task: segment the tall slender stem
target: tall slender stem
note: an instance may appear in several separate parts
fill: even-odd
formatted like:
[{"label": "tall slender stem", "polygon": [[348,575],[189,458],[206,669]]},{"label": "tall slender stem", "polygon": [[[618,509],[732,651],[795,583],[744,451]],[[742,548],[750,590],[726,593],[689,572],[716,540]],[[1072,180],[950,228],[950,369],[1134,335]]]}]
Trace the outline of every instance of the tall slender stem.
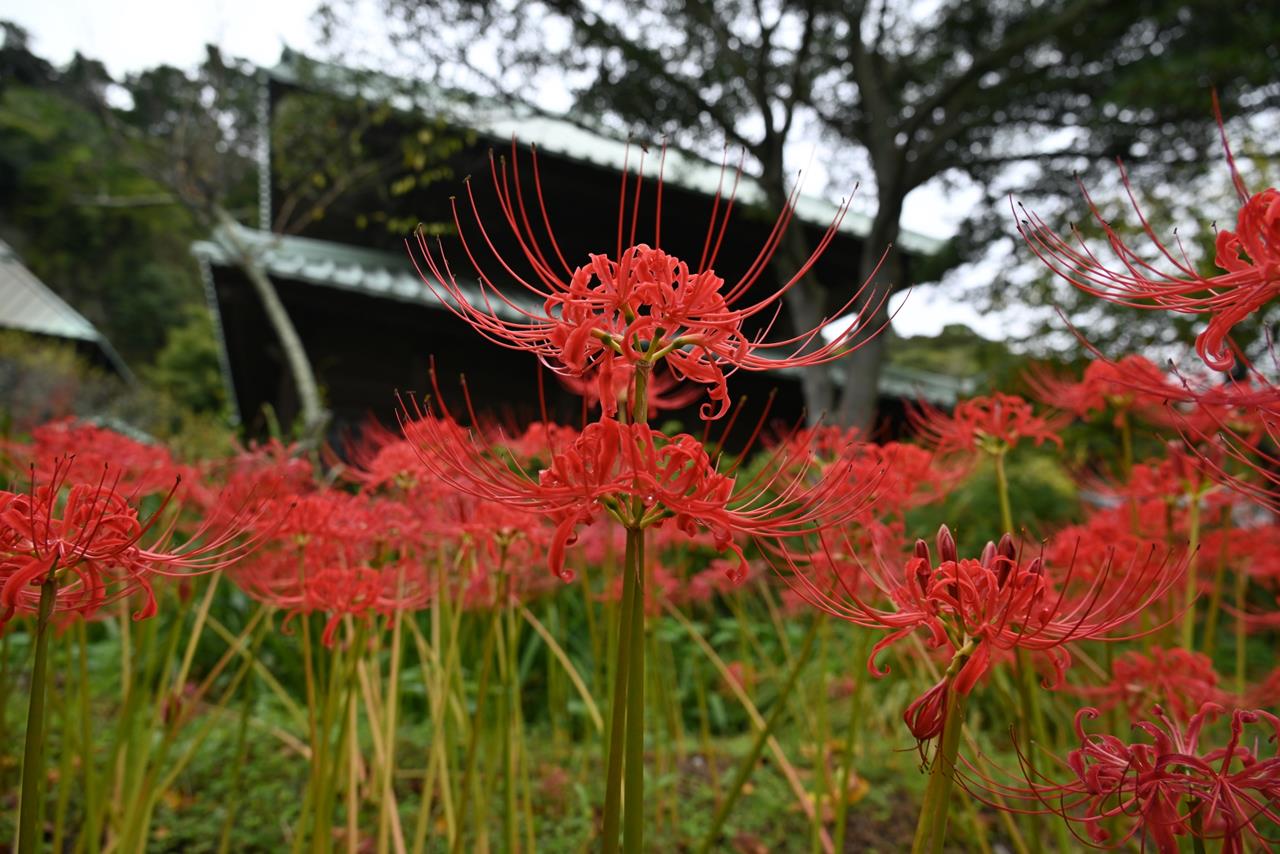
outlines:
[{"label": "tall slender stem", "polygon": [[1234,620],[1235,648],[1234,652],[1235,666],[1235,689],[1237,696],[1242,696],[1245,692],[1247,669],[1246,640],[1246,623],[1244,617],[1247,598],[1248,577],[1245,568],[1241,567],[1236,570],[1234,582],[1234,601],[1236,612]]},{"label": "tall slender stem", "polygon": [[1014,534],[1014,528],[1005,463],[1006,450],[1000,450],[993,454],[997,490],[1001,516],[1002,533]]},{"label": "tall slender stem", "polygon": [[[834,832],[834,841],[839,851],[844,851],[848,816],[847,800],[855,753],[860,732],[860,720],[864,706],[862,699],[866,678],[865,671],[857,676],[850,699],[849,715],[841,758],[838,781],[836,822]],[[859,632],[852,660],[860,661],[865,659],[870,638],[870,632]]]},{"label": "tall slender stem", "polygon": [[1188,508],[1187,524],[1188,528],[1188,549],[1189,555],[1186,567],[1186,585],[1184,597],[1184,610],[1182,622],[1181,639],[1182,647],[1189,652],[1193,651],[1195,622],[1195,600],[1198,593],[1198,567],[1197,554],[1200,536],[1200,494],[1198,489],[1193,488],[1187,492]]},{"label": "tall slender stem", "polygon": [[935,854],[942,851],[945,841],[949,808],[960,735],[964,720],[967,696],[951,688],[947,692],[944,723],[939,745],[930,774],[923,805],[912,847],[912,854]]},{"label": "tall slender stem", "polygon": [[502,673],[504,680],[501,706],[502,746],[504,774],[504,816],[503,823],[505,844],[508,851],[516,851],[518,846],[517,765],[516,723],[517,719],[518,685],[517,645],[513,615],[511,573],[506,573],[505,578],[503,607],[493,615],[503,623],[501,629],[503,648],[502,660],[505,664]]},{"label": "tall slender stem", "polygon": [[[497,633],[495,622],[490,622],[481,656],[481,669],[477,688],[475,705],[467,742],[459,803],[457,814],[459,826],[451,847],[452,854],[458,854],[462,849],[464,835],[461,824],[466,821],[472,796],[472,784],[481,729],[488,691],[492,660]],[[478,837],[481,830],[478,819],[475,823]],[[442,711],[441,720],[445,717]]]},{"label": "tall slender stem", "polygon": [[628,648],[631,640],[631,611],[636,593],[636,580],[631,568],[634,564],[636,547],[641,532],[627,528],[626,533],[622,598],[618,620],[618,638],[613,690],[610,708],[610,718],[603,833],[603,851],[607,854],[614,854],[618,851],[621,822],[621,792],[625,739],[630,656]]},{"label": "tall slender stem", "polygon": [[623,850],[627,854],[640,854],[643,850],[644,806],[645,630],[645,571],[643,531],[637,531],[633,566],[626,571],[634,576],[635,592],[631,605],[630,654],[628,674],[625,758]]},{"label": "tall slender stem", "polygon": [[1218,624],[1224,592],[1226,571],[1229,559],[1230,536],[1229,538],[1229,525],[1221,530],[1220,547],[1216,565],[1210,599],[1207,610],[1205,626],[1201,641],[1201,648],[1209,654],[1216,646]]},{"label": "tall slender stem", "polygon": [[22,773],[18,843],[18,854],[32,854],[38,850],[40,815],[43,797],[44,755],[44,716],[48,647],[48,627],[56,599],[55,565],[51,565],[42,584],[37,614],[34,660],[33,664]]}]

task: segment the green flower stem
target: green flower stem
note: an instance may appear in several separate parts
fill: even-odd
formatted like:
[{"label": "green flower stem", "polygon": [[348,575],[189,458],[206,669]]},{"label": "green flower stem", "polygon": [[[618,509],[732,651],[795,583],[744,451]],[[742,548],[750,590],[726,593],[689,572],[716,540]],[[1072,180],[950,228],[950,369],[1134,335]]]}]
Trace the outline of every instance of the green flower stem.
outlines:
[{"label": "green flower stem", "polygon": [[229,854],[231,847],[231,837],[243,798],[241,783],[243,771],[248,755],[248,727],[254,704],[255,697],[253,691],[247,690],[243,693],[241,711],[237,723],[229,788],[230,796],[225,806],[225,814],[218,844],[218,854]]},{"label": "green flower stem", "polygon": [[637,531],[633,566],[626,571],[634,576],[635,590],[631,605],[630,628],[630,659],[627,670],[627,705],[624,768],[625,777],[624,784],[623,851],[627,854],[641,854],[643,849],[644,811],[644,763],[645,709],[644,704],[645,686],[645,584],[644,531]]},{"label": "green flower stem", "polygon": [[[944,722],[939,744],[930,773],[923,804],[912,846],[912,854],[939,854],[944,846],[951,795],[961,730],[964,722],[967,696],[951,688],[947,693]],[[959,672],[956,662],[968,657],[968,653],[958,653],[949,670]],[[949,683],[954,675],[947,675]]]},{"label": "green flower stem", "polygon": [[821,831],[823,827],[823,799],[831,798],[833,788],[825,751],[830,741],[831,728],[827,676],[829,672],[829,636],[827,614],[821,611],[814,620],[819,626],[819,658],[817,688],[818,693],[813,702],[815,712],[816,746],[813,795],[815,814],[810,830],[810,851],[814,854],[821,854]]},{"label": "green flower stem", "polygon": [[1246,648],[1246,624],[1244,618],[1247,597],[1248,575],[1243,569],[1237,569],[1234,580],[1234,601],[1236,612],[1234,619],[1235,651],[1235,691],[1238,696],[1243,696],[1246,688],[1247,663]]},{"label": "green flower stem", "polygon": [[43,795],[44,769],[44,712],[46,697],[46,681],[48,650],[48,627],[55,605],[57,584],[54,565],[50,567],[42,584],[36,622],[35,647],[22,769],[18,842],[17,854],[32,854],[39,850],[40,818]]},{"label": "green flower stem", "polygon": [[1187,809],[1190,815],[1192,850],[1194,854],[1206,854],[1206,849],[1204,841],[1203,819],[1201,813],[1204,805],[1194,799],[1190,799],[1187,804]]},{"label": "green flower stem", "polygon": [[1194,603],[1198,593],[1198,567],[1197,554],[1200,538],[1200,495],[1198,490],[1193,490],[1187,493],[1188,505],[1188,559],[1186,569],[1186,584],[1183,603],[1184,607],[1181,630],[1181,646],[1189,652],[1194,651],[1194,637],[1196,608]]},{"label": "green flower stem", "polygon": [[[854,760],[858,747],[858,737],[861,732],[861,719],[864,706],[862,700],[863,690],[866,683],[865,668],[859,673],[850,698],[849,716],[837,780],[838,787],[836,803],[837,807],[834,840],[837,851],[844,851],[848,816],[847,801]],[[871,637],[871,632],[859,632],[852,660],[859,662],[865,660]]]},{"label": "green flower stem", "polygon": [[622,789],[630,658],[628,649],[631,642],[631,613],[636,594],[636,577],[632,571],[640,531],[627,528],[626,533],[622,598],[619,611],[617,653],[611,702],[603,831],[603,851],[607,854],[614,854],[618,851],[622,812]]},{"label": "green flower stem", "polygon": [[805,637],[799,656],[795,659],[771,711],[763,727],[758,728],[749,750],[738,766],[723,799],[713,817],[711,825],[697,850],[702,854],[708,854],[717,843],[724,824],[741,794],[770,737],[786,711],[787,703],[801,673],[810,659],[819,627],[825,621],[814,618]]},{"label": "green flower stem", "polygon": [[1228,529],[1224,529],[1215,570],[1211,595],[1206,615],[1206,622],[1201,644],[1203,650],[1207,653],[1211,653],[1216,644],[1219,619],[1225,584],[1225,578],[1229,555],[1230,538],[1225,535]]},{"label": "green flower stem", "polygon": [[1010,500],[1007,475],[1005,467],[1005,458],[1007,451],[1002,449],[992,454],[994,464],[997,490],[1001,516],[1002,533],[1014,534],[1014,525]]},{"label": "green flower stem", "polygon": [[85,818],[83,825],[82,838],[87,854],[99,854],[103,816],[98,797],[99,785],[92,732],[92,723],[88,666],[88,633],[84,620],[76,621],[78,656],[78,689],[77,693],[80,719],[80,746],[82,761]]},{"label": "green flower stem", "polygon": [[698,667],[694,673],[692,681],[699,717],[699,750],[706,763],[714,805],[718,809],[724,798],[718,767],[717,756],[711,737],[710,712],[705,684],[701,672],[702,668]]},{"label": "green flower stem", "polygon": [[[64,748],[59,762],[57,793],[53,823],[54,835],[50,850],[56,852],[61,852],[65,850],[64,842],[71,791],[75,776],[73,765],[74,751]],[[58,710],[61,729],[61,745],[72,745],[75,739],[70,682],[61,687],[61,697],[53,703]],[[63,646],[62,672],[70,674],[72,665],[72,654],[69,646]],[[59,686],[55,683],[50,689],[57,690]]]},{"label": "green flower stem", "polygon": [[503,683],[500,704],[501,747],[504,783],[503,787],[504,803],[503,823],[504,841],[507,851],[518,851],[517,767],[516,724],[518,693],[518,665],[510,587],[511,577],[508,572],[504,589],[504,600],[502,610],[494,616],[501,621],[500,631],[503,650],[500,660]]},{"label": "green flower stem", "polygon": [[[403,831],[400,825],[394,787],[397,726],[397,719],[400,694],[400,672],[403,647],[403,632],[404,608],[398,608],[393,617],[387,696],[384,712],[384,729],[382,739],[384,754],[380,769],[382,773],[381,792],[379,796],[379,809],[377,851],[381,854],[386,854],[390,847],[393,825],[397,851],[405,851]],[[403,587],[403,568],[398,581],[398,587]]]},{"label": "green flower stem", "polygon": [[459,825],[451,850],[455,854],[462,851],[464,835],[461,823],[466,821],[472,796],[472,781],[474,776],[481,725],[492,667],[491,666],[496,638],[496,623],[491,622],[485,638],[481,659],[482,663],[476,697],[476,703],[469,731],[457,814]]}]

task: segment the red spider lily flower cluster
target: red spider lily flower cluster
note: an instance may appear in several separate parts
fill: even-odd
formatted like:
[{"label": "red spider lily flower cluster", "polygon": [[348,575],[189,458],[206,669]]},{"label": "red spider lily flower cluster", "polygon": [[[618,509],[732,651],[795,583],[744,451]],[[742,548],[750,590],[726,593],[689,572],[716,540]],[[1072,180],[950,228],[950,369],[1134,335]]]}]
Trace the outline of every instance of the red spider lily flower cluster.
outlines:
[{"label": "red spider lily flower cluster", "polygon": [[1060,585],[1053,585],[1041,556],[1026,560],[1007,533],[998,544],[988,543],[979,559],[959,559],[952,534],[944,525],[937,535],[938,563],[934,562],[927,543],[917,540],[914,557],[906,561],[900,577],[891,579],[870,571],[866,573],[893,608],[872,605],[867,596],[847,585],[839,589],[821,588],[803,572],[786,576],[794,588],[820,609],[856,625],[889,630],[889,634],[874,646],[867,666],[878,677],[889,673],[875,664],[880,652],[919,629],[926,630],[930,647],[951,650],[954,671],[909,707],[905,718],[917,740],[931,739],[941,731],[947,691],[954,690],[967,694],[986,672],[999,652],[1017,649],[1046,653],[1054,672],[1053,684],[1059,684],[1072,659],[1066,645],[1083,640],[1118,641],[1136,636],[1132,633],[1114,634],[1167,592],[1183,571],[1183,563],[1153,555],[1124,564],[1110,563],[1091,580],[1076,585],[1070,570]]},{"label": "red spider lily flower cluster", "polygon": [[1180,396],[1180,389],[1174,385],[1162,370],[1143,356],[1132,354],[1113,362],[1103,359],[1094,359],[1087,366],[1080,381],[1069,380],[1042,369],[1031,369],[1023,376],[1034,395],[1043,403],[1083,418],[1110,408],[1114,410],[1117,422],[1127,411],[1138,410],[1146,419],[1162,411],[1169,400]]},{"label": "red spider lily flower cluster", "polygon": [[96,482],[68,482],[72,459],[64,458],[47,467],[49,479],[39,479],[33,472],[27,492],[0,492],[0,627],[19,613],[36,614],[43,584],[52,576],[56,582],[55,611],[87,617],[107,603],[139,593],[145,599],[134,615],[135,620],[153,616],[157,608],[152,579],[212,572],[235,563],[258,545],[260,538],[240,536],[261,518],[262,508],[245,505],[224,512],[220,523],[205,522],[181,545],[174,545],[178,516],[170,506],[178,484],[175,480],[149,517],[144,519],[120,486],[114,470],[104,466]]},{"label": "red spider lily flower cluster", "polygon": [[876,482],[873,501],[863,521],[890,518],[899,520],[907,510],[936,501],[948,492],[965,474],[965,468],[940,457],[938,453],[916,445],[893,441],[878,443],[859,440],[858,430],[827,425],[796,431],[779,442],[787,446],[786,459],[809,461],[819,469],[842,462],[848,463],[851,480],[856,483]]},{"label": "red spider lily flower cluster", "polygon": [[[735,199],[717,194],[699,262],[694,268],[660,248],[662,182],[658,180],[654,244],[636,243],[636,221],[626,228],[627,207],[639,209],[641,175],[629,192],[630,174],[624,169],[615,255],[592,254],[586,264],[571,268],[552,233],[542,197],[535,156],[533,163],[535,213],[527,209],[515,147],[509,164],[491,159],[491,175],[502,214],[532,275],[523,275],[499,253],[479,213],[469,181],[466,190],[481,239],[516,290],[507,294],[485,273],[455,205],[454,217],[463,248],[478,277],[479,294],[458,282],[439,248],[418,232],[421,278],[446,307],[496,345],[534,354],[557,375],[594,378],[606,416],[616,414],[616,375],[662,362],[674,377],[706,387],[716,407],[703,404],[703,417],[718,418],[730,408],[725,375],[739,369],[758,371],[826,364],[870,340],[861,321],[875,314],[888,297],[888,291],[863,299],[875,273],[831,317],[842,315],[865,302],[848,330],[824,343],[820,334],[827,321],[799,335],[771,341],[769,335],[786,293],[804,277],[832,241],[848,204],[843,205],[812,255],[778,290],[750,302],[746,298],[765,272],[794,214],[794,197],[784,207],[759,253],[739,280],[729,286],[713,269]],[[533,223],[540,222],[546,231],[546,247]],[[763,322],[763,331],[747,331],[757,319]]]},{"label": "red spider lily flower cluster", "polygon": [[1015,446],[1023,439],[1032,439],[1038,446],[1049,440],[1061,447],[1062,441],[1058,433],[1066,423],[1066,418],[1060,416],[1038,417],[1029,403],[1021,397],[1002,393],[959,401],[950,415],[924,402],[907,409],[908,418],[923,444],[941,454],[979,450],[992,454],[1001,453]]},{"label": "red spider lily flower cluster", "polygon": [[1172,411],[1169,421],[1178,431],[1187,445],[1194,449],[1207,476],[1228,489],[1274,512],[1280,512],[1280,444],[1280,408],[1275,401],[1280,390],[1270,386],[1239,391],[1241,384],[1233,382],[1229,387],[1202,392],[1196,396],[1197,404],[1192,416]]},{"label": "red spider lily flower cluster", "polygon": [[1129,499],[1143,502],[1154,500],[1176,503],[1184,501],[1187,496],[1196,496],[1197,500],[1215,486],[1204,459],[1181,442],[1168,442],[1165,447],[1166,457],[1134,464],[1126,482],[1118,483],[1095,480],[1088,484],[1101,496],[1118,500]]},{"label": "red spider lily flower cluster", "polygon": [[403,424],[406,436],[419,449],[422,462],[458,491],[548,517],[556,524],[548,556],[550,571],[568,582],[574,575],[565,565],[565,548],[576,540],[578,531],[604,513],[631,529],[646,529],[671,521],[678,530],[691,538],[701,529],[710,532],[716,549],[736,556],[735,577],[744,577],[749,565],[736,537],[775,539],[803,536],[852,518],[867,506],[874,481],[850,487],[848,462],[825,469],[817,479],[810,478],[808,465],[797,470],[783,463],[778,450],[772,463],[745,484],[734,481],[732,468],[719,472],[702,442],[687,434],[670,437],[644,424],[625,424],[608,418],[588,425],[571,442],[554,449],[548,464],[534,475],[511,463],[510,456],[494,452],[493,444],[444,415],[439,417],[420,413]]},{"label": "red spider lily flower cluster", "polygon": [[1222,272],[1212,276],[1201,275],[1180,246],[1176,252],[1160,240],[1139,206],[1122,164],[1120,168],[1122,180],[1143,231],[1167,269],[1143,259],[1105,219],[1082,184],[1082,190],[1094,218],[1103,229],[1119,267],[1105,265],[1077,233],[1073,242],[1063,238],[1032,212],[1027,214],[1017,229],[1034,253],[1056,274],[1082,291],[1117,304],[1140,308],[1161,308],[1184,314],[1208,316],[1207,326],[1196,339],[1196,350],[1205,364],[1215,370],[1229,370],[1237,360],[1229,338],[1232,329],[1280,293],[1280,191],[1272,188],[1250,195],[1238,173],[1224,130],[1222,140],[1234,184],[1242,204],[1234,231],[1224,230],[1217,233],[1214,263]]},{"label": "red spider lily flower cluster", "polygon": [[[1036,799],[1048,810],[1085,829],[1081,841],[1098,847],[1119,848],[1138,838],[1163,854],[1179,852],[1178,838],[1221,840],[1223,852],[1241,852],[1250,838],[1269,850],[1274,842],[1264,831],[1280,819],[1280,755],[1274,752],[1280,730],[1280,720],[1267,711],[1235,709],[1230,714],[1228,739],[1221,747],[1202,746],[1204,728],[1226,710],[1216,703],[1206,703],[1183,725],[1157,705],[1150,720],[1141,720],[1132,726],[1138,738],[1129,742],[1115,735],[1086,732],[1084,722],[1098,717],[1098,710],[1086,707],[1077,713],[1074,725],[1082,746],[1070,753],[1066,763],[1075,779],[1056,784],[1035,773],[1026,788],[1007,786],[988,787],[1008,798]],[[1257,724],[1269,730],[1264,741],[1272,743],[1272,755],[1261,754],[1257,738],[1250,744],[1244,740],[1245,728]],[[1123,830],[1117,838],[1109,828],[1118,825]]]},{"label": "red spider lily flower cluster", "polygon": [[1169,506],[1163,496],[1136,504],[1133,508],[1121,505],[1095,510],[1080,524],[1066,526],[1058,531],[1044,544],[1044,559],[1049,565],[1074,565],[1078,578],[1088,578],[1110,564],[1125,565],[1162,547],[1170,538],[1177,525],[1171,526]]},{"label": "red spider lily flower cluster", "polygon": [[90,481],[98,479],[106,467],[110,469],[115,489],[130,495],[146,495],[171,492],[179,480],[178,493],[190,492],[195,483],[188,468],[177,463],[167,448],[161,445],[146,443],[112,430],[70,418],[47,422],[33,429],[28,442],[7,442],[4,448],[17,471],[34,469],[37,476],[46,481],[52,480],[55,474],[69,481]]},{"label": "red spider lily flower cluster", "polygon": [[1156,704],[1168,709],[1176,720],[1187,720],[1207,702],[1225,702],[1227,694],[1218,684],[1218,675],[1209,656],[1179,648],[1166,649],[1155,647],[1146,652],[1130,651],[1114,660],[1111,681],[1103,687],[1077,689],[1082,696],[1094,699],[1102,710],[1123,707],[1131,720],[1137,720],[1145,710]]},{"label": "red spider lily flower cluster", "polygon": [[232,578],[247,595],[287,612],[289,619],[300,614],[323,613],[329,616],[323,635],[324,644],[332,646],[340,621],[348,615],[360,618],[420,607],[429,599],[431,588],[421,562],[407,558],[418,556],[424,528],[411,508],[403,502],[377,500],[332,489],[318,489],[292,499],[292,512],[272,530],[270,542],[256,555],[233,568]]}]

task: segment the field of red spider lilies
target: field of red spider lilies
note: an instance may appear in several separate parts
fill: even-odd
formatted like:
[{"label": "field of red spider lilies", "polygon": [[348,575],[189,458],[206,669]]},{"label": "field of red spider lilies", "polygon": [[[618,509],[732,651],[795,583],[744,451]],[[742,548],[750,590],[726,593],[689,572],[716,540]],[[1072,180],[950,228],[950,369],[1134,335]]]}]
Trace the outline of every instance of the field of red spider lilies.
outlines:
[{"label": "field of red spider lilies", "polygon": [[[762,299],[753,288],[791,219],[787,207],[744,279],[726,283],[713,272],[722,224],[710,223],[705,254],[695,267],[643,242],[624,216],[613,251],[575,268],[540,229],[546,215],[505,171],[494,181],[505,221],[460,248],[479,275],[479,293],[458,286],[439,246],[420,240],[419,270],[445,306],[495,344],[529,352],[579,390],[594,413],[585,423],[503,427],[437,394],[401,405],[399,432],[372,429],[340,454],[271,442],[226,458],[179,462],[166,449],[86,424],[56,421],[3,445],[8,491],[0,492],[0,842],[22,852],[186,851],[847,850],[1271,850],[1280,834],[1280,674],[1271,660],[1280,625],[1278,386],[1231,341],[1232,330],[1280,291],[1280,192],[1240,190],[1238,225],[1217,235],[1217,275],[1204,277],[1142,220],[1150,244],[1130,247],[1104,222],[1109,255],[1026,214],[1019,227],[1031,251],[1069,282],[1106,301],[1202,317],[1196,363],[1165,369],[1138,355],[1094,359],[1081,378],[1043,370],[1024,378],[1031,398],[1001,393],[910,411],[913,439],[878,443],[832,426],[783,430],[762,421],[744,455],[710,442],[732,418],[727,377],[736,370],[813,369],[845,355],[866,338],[862,323],[836,338],[747,334],[752,317],[769,318],[810,265]],[[1088,456],[1077,523],[1047,528],[1011,498],[1011,467],[1037,445],[1069,451],[1082,422],[1104,425],[1116,453]],[[998,513],[967,530],[921,529],[922,509],[952,510],[951,496],[977,482],[993,493]],[[501,287],[479,262],[498,226],[512,229],[524,257],[501,259]],[[658,430],[662,411],[702,399],[703,436]],[[624,181],[623,212],[642,189]],[[850,298],[873,315],[880,299]]]}]

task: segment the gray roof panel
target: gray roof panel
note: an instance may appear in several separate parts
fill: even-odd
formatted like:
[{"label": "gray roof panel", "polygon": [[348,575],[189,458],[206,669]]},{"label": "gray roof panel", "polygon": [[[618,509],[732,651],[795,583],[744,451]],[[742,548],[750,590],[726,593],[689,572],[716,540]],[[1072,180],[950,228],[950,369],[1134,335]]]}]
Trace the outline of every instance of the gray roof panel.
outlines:
[{"label": "gray roof panel", "polygon": [[26,267],[7,243],[0,241],[0,327],[14,329],[56,337],[100,343],[106,340],[91,323],[52,291]]}]

